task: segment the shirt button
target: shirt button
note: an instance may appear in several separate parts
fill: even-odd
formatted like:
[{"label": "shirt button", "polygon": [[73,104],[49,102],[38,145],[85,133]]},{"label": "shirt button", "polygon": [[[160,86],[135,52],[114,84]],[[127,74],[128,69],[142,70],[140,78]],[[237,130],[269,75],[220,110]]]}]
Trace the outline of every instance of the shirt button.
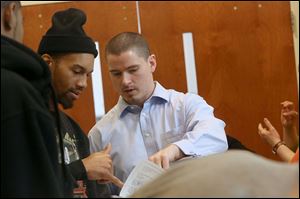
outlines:
[{"label": "shirt button", "polygon": [[148,137],[151,135],[148,133],[146,133],[145,136]]}]

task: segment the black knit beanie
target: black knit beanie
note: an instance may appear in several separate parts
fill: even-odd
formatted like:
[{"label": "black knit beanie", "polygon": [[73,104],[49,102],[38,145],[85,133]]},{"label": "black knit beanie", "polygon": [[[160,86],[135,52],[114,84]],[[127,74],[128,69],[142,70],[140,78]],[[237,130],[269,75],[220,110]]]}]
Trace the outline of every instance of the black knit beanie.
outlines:
[{"label": "black knit beanie", "polygon": [[52,18],[52,26],[46,33],[43,37],[41,41],[38,49],[38,53],[42,55],[46,53],[69,53],[73,52],[84,53],[89,53],[94,55],[94,57],[97,57],[98,53],[94,42],[91,38],[86,35],[84,30],[82,27],[86,21],[86,16],[84,12],[78,9],[72,8],[65,10],[56,12]]}]

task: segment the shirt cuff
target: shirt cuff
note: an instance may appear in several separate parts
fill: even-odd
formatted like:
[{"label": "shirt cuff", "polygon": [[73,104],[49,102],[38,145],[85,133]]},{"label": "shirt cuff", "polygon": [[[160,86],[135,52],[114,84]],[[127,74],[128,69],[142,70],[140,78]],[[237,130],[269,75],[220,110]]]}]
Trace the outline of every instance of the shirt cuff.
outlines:
[{"label": "shirt cuff", "polygon": [[179,147],[184,154],[188,156],[196,156],[200,155],[199,153],[198,155],[194,149],[194,146],[187,140],[181,140],[179,141],[172,144],[174,144]]}]

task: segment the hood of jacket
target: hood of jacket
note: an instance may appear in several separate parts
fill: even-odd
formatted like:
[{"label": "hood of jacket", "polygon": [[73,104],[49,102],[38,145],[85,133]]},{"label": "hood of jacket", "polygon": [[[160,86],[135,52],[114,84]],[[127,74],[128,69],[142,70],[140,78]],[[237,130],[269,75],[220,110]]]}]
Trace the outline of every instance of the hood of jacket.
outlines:
[{"label": "hood of jacket", "polygon": [[1,35],[1,69],[5,69],[18,74],[31,83],[31,85],[39,91],[44,99],[46,104],[48,104],[51,91],[51,74],[48,66],[39,55],[32,50],[20,43],[5,36]]}]

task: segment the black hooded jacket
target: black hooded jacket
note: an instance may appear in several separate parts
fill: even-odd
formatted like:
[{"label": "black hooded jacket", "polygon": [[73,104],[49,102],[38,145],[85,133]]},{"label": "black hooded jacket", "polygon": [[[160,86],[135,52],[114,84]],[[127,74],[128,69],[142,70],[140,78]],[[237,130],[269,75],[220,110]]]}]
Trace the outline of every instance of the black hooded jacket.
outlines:
[{"label": "black hooded jacket", "polygon": [[67,172],[63,163],[62,149],[61,144],[61,137],[56,130],[56,125],[49,111],[49,98],[51,95],[51,78],[49,69],[47,65],[38,55],[28,48],[17,42],[1,35],[1,197],[61,197],[66,196],[66,182]]}]

